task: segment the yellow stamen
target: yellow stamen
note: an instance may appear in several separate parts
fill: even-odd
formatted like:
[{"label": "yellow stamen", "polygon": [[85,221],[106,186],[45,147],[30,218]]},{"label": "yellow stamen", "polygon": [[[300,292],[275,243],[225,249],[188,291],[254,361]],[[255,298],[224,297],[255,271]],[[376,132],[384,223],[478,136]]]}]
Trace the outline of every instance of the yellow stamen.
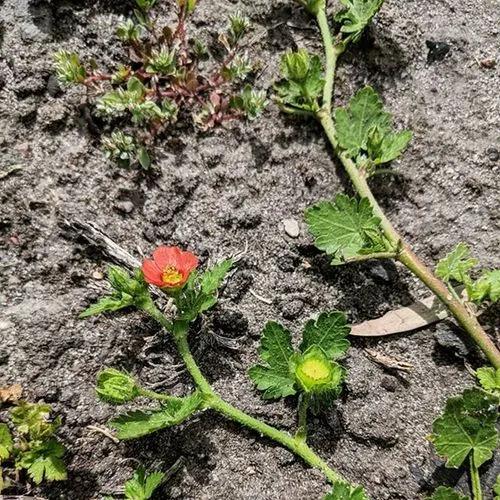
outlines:
[{"label": "yellow stamen", "polygon": [[173,266],[167,266],[163,271],[162,275],[162,279],[163,283],[167,286],[174,286],[180,283],[183,279],[183,275]]}]

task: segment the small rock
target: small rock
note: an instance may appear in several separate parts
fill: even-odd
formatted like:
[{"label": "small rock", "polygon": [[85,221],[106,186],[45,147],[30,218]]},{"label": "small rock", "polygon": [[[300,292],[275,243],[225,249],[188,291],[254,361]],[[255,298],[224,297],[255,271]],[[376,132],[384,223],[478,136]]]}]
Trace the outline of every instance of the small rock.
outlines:
[{"label": "small rock", "polygon": [[297,238],[300,234],[300,230],[299,223],[294,219],[284,219],[282,222],[285,233],[291,237],[292,238]]},{"label": "small rock", "polygon": [[448,43],[438,41],[426,40],[426,45],[428,49],[427,59],[427,63],[431,64],[437,61],[442,61],[447,55],[451,51],[451,47]]},{"label": "small rock", "polygon": [[61,88],[57,79],[54,75],[50,75],[48,79],[46,88],[48,93],[51,97],[55,97],[61,92]]},{"label": "small rock", "polygon": [[486,151],[489,160],[493,162],[497,162],[500,158],[500,154],[498,150],[497,149],[493,147],[489,147]]},{"label": "small rock", "polygon": [[368,271],[369,274],[376,282],[389,283],[394,280],[394,274],[387,265],[383,265],[382,263],[378,262],[374,262]]},{"label": "small rock", "polygon": [[486,58],[481,60],[480,59],[479,63],[481,67],[489,69],[494,68],[496,65],[496,60],[491,58]]},{"label": "small rock", "polygon": [[384,376],[381,381],[380,385],[389,392],[395,392],[397,388],[397,383],[394,377],[386,376]]},{"label": "small rock", "polygon": [[118,201],[120,202],[116,202],[114,206],[116,210],[127,214],[131,213],[134,209],[134,204],[130,201]]},{"label": "small rock", "polygon": [[434,337],[440,346],[445,348],[447,352],[452,352],[456,356],[460,358],[464,358],[469,355],[470,349],[468,345],[457,334],[444,324],[438,324]]},{"label": "small rock", "polygon": [[104,274],[99,270],[94,270],[92,274],[92,278],[96,279],[97,280],[102,280],[104,278]]}]

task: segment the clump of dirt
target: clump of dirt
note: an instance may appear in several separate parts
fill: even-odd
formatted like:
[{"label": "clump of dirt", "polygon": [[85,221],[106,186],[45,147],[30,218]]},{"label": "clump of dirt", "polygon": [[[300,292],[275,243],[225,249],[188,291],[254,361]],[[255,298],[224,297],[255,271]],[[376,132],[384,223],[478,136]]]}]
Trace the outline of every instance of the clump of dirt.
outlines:
[{"label": "clump of dirt", "polygon": [[[231,402],[281,428],[295,428],[295,407],[288,403],[264,403],[253,388],[245,370],[256,361],[259,334],[267,319],[280,320],[297,335],[306,319],[321,310],[344,309],[353,323],[374,317],[427,293],[410,275],[388,263],[371,263],[335,269],[313,251],[301,217],[305,206],[351,187],[333,160],[318,125],[285,117],[272,105],[258,122],[233,124],[210,134],[172,131],[157,150],[157,176],[145,176],[134,170],[121,170],[106,162],[88,123],[84,95],[80,89],[61,90],[52,73],[52,54],[59,48],[75,50],[110,67],[124,55],[113,33],[119,17],[129,12],[132,3],[91,0],[4,0],[0,7],[2,57],[0,61],[0,107],[2,170],[0,200],[1,309],[0,384],[22,383],[29,400],[44,399],[65,419],[61,437],[68,447],[69,481],[33,490],[46,498],[93,499],[117,491],[139,462],[165,470],[182,456],[185,464],[168,485],[166,493],[173,498],[296,499],[319,498],[328,490],[320,474],[306,468],[289,453],[211,413],[146,439],[117,445],[86,427],[104,424],[116,409],[97,402],[93,389],[96,372],[107,365],[131,370],[142,382],[179,394],[189,390],[190,379],[178,369],[174,348],[154,324],[133,313],[80,321],[77,314],[106,288],[101,276],[108,262],[103,254],[67,229],[64,220],[91,220],[121,246],[139,257],[161,243],[187,246],[207,263],[249,247],[210,322],[191,335],[202,368]],[[364,81],[375,86],[400,125],[415,131],[411,148],[395,166],[402,176],[380,178],[373,186],[393,221],[429,264],[461,240],[467,241],[485,266],[492,265],[499,242],[498,191],[499,168],[498,118],[491,92],[498,78],[498,67],[485,67],[475,61],[495,57],[499,33],[489,2],[481,0],[387,2],[362,44],[345,55],[336,91],[338,102],[345,102]],[[461,359],[435,340],[435,332],[448,339],[454,327],[447,322],[414,334],[367,341],[354,338],[348,361],[349,374],[343,400],[312,423],[311,445],[346,477],[365,486],[373,499],[418,499],[439,484],[467,484],[458,472],[446,471],[425,437],[448,396],[473,383]],[[265,64],[256,86],[267,90],[276,77],[280,54],[287,48],[321,49],[315,27],[292,2],[201,0],[193,19],[199,35],[209,37],[222,28],[227,15],[238,9],[252,19],[256,35],[251,49]],[[367,359],[366,347],[413,364],[410,374],[391,373]],[[426,40],[448,44],[448,53],[428,64]],[[285,218],[299,221],[300,235],[294,239],[282,230]],[[231,338],[232,350],[212,341],[213,333]],[[484,482],[492,480],[497,464],[486,469]],[[469,353],[468,361],[477,365],[481,360]]]}]

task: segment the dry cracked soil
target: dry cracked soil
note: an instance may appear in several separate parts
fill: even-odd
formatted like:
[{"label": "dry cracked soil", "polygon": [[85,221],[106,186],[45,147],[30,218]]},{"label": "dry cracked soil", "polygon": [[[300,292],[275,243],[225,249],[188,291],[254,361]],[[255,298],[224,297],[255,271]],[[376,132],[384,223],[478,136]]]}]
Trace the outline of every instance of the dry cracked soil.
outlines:
[{"label": "dry cracked soil", "polygon": [[[67,447],[68,481],[34,488],[22,484],[13,494],[26,493],[52,499],[95,499],[119,490],[139,462],[164,471],[182,457],[182,465],[157,498],[208,499],[289,499],[320,498],[328,490],[321,476],[281,448],[212,413],[205,413],[180,426],[137,441],[117,444],[87,427],[104,425],[118,410],[97,401],[93,388],[96,373],[106,365],[127,369],[147,385],[181,394],[190,389],[190,378],[179,369],[173,345],[154,324],[135,313],[79,320],[78,313],[107,289],[102,276],[110,259],[69,227],[65,221],[91,221],[122,247],[138,257],[162,243],[182,245],[197,253],[204,264],[247,249],[216,310],[190,336],[199,362],[216,389],[241,408],[287,431],[295,428],[294,402],[263,403],[245,372],[256,360],[260,332],[267,319],[281,320],[297,337],[304,322],[320,310],[344,309],[353,323],[372,318],[426,295],[422,286],[407,272],[389,262],[372,262],[334,269],[314,249],[303,222],[303,210],[312,203],[351,188],[333,157],[317,124],[284,117],[273,104],[254,123],[234,123],[207,133],[174,130],[159,141],[156,176],[120,169],[104,160],[97,138],[87,125],[85,95],[80,89],[61,89],[53,75],[52,54],[61,47],[96,59],[108,68],[125,56],[113,30],[119,18],[131,11],[131,2],[90,0],[1,0],[0,5],[0,197],[0,386],[21,383],[29,400],[46,400],[63,419],[61,438]],[[342,103],[365,82],[379,90],[399,127],[409,127],[415,133],[410,149],[393,166],[402,175],[378,177],[372,186],[391,219],[426,262],[432,264],[459,241],[467,241],[484,266],[499,265],[499,67],[481,61],[498,59],[500,43],[500,8],[497,0],[388,0],[361,43],[344,56],[337,80],[336,101]],[[373,499],[421,499],[440,484],[456,485],[467,493],[466,473],[446,469],[426,438],[447,397],[474,383],[464,365],[481,366],[481,360],[450,321],[417,332],[373,340],[353,339],[347,363],[349,371],[345,390],[339,403],[311,422],[311,445],[346,477],[365,486]],[[251,18],[256,36],[250,51],[264,63],[256,85],[270,93],[282,53],[288,48],[321,49],[316,28],[293,2],[286,0],[201,0],[193,19],[194,32],[210,38],[225,25],[226,16],[238,9]],[[411,364],[410,372],[391,371],[370,361],[366,348]],[[488,492],[499,467],[498,457],[483,468],[484,488]],[[299,222],[300,236],[292,239],[283,229],[284,218]]]}]

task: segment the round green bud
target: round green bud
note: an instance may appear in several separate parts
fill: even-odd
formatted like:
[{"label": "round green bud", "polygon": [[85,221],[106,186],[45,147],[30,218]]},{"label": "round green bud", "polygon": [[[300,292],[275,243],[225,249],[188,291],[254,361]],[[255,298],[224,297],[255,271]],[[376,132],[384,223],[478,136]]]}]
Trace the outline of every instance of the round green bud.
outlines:
[{"label": "round green bud", "polygon": [[336,363],[329,360],[321,349],[314,347],[303,354],[296,364],[295,375],[298,383],[305,392],[310,392],[314,393],[321,392],[328,390],[333,390],[339,386],[343,377],[343,370],[341,366]]},{"label": "round green bud", "polygon": [[288,52],[283,55],[282,60],[282,71],[284,76],[289,80],[299,82],[303,81],[307,78],[309,71],[311,62],[309,53],[304,49],[301,49],[296,52]]},{"label": "round green bud", "polygon": [[105,401],[115,404],[123,404],[136,398],[139,394],[139,389],[133,377],[124,372],[112,368],[108,368],[98,373],[97,380],[96,391],[99,397]]}]

